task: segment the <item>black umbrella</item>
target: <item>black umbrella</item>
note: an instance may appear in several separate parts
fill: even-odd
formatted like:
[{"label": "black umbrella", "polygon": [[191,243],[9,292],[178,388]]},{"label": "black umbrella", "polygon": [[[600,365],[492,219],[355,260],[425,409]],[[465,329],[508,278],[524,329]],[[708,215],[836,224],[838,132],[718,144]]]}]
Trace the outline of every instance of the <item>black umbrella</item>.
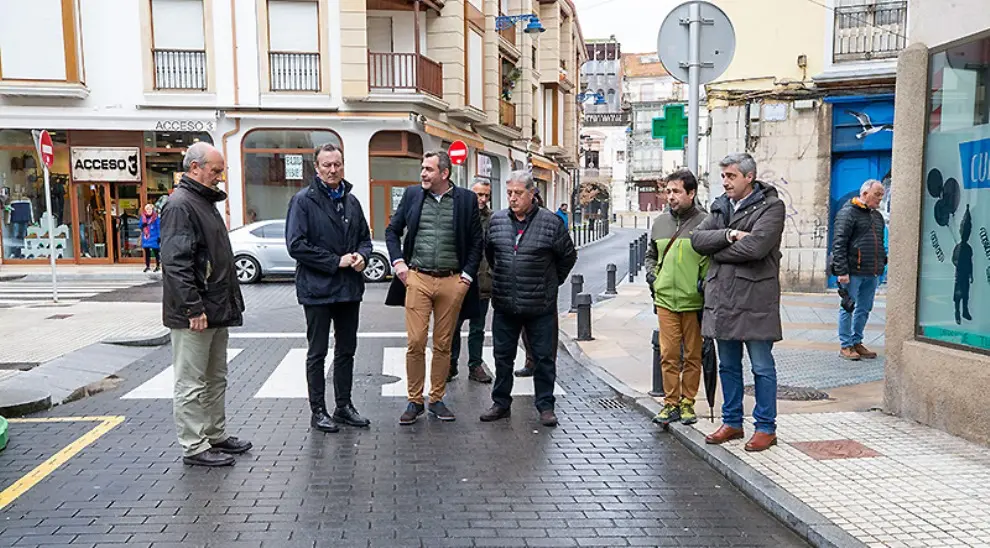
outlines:
[{"label": "black umbrella", "polygon": [[716,352],[714,340],[709,338],[703,338],[702,363],[704,383],[706,395],[710,408],[710,419],[714,423],[714,398],[718,380],[718,370]]},{"label": "black umbrella", "polygon": [[[710,408],[710,420],[714,423],[714,401],[718,380],[718,370],[716,350],[714,340],[710,338],[703,338],[702,357],[702,363],[703,377],[706,395]],[[699,310],[699,324],[703,319],[703,312]]]}]

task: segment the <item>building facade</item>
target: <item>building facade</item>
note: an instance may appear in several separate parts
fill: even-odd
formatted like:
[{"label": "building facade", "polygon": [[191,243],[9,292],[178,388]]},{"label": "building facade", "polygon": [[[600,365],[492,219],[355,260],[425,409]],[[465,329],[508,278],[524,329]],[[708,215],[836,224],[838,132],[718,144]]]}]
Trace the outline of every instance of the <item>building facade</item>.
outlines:
[{"label": "building facade", "polygon": [[630,205],[627,195],[626,176],[627,129],[630,123],[629,112],[623,108],[621,46],[614,37],[604,40],[587,40],[588,61],[581,67],[581,88],[584,95],[584,112],[581,136],[582,163],[581,180],[583,184],[601,185],[608,188],[610,211],[614,213],[629,211]]},{"label": "building facade", "polygon": [[[0,4],[0,198],[3,202],[1,257],[4,262],[45,261],[51,252],[41,240],[50,214],[55,222],[56,256],[65,262],[102,263],[140,261],[137,213],[144,203],[161,203],[181,175],[181,155],[192,142],[209,141],[223,151],[228,163],[224,186],[229,195],[221,210],[230,227],[284,216],[289,197],[314,178],[313,147],[331,141],[344,149],[346,176],[365,208],[375,238],[380,240],[403,187],[418,183],[421,153],[461,140],[470,147],[466,165],[454,168],[453,180],[467,186],[476,175],[492,180],[496,208],[504,205],[502,183],[512,169],[531,169],[545,196],[552,201],[571,196],[577,160],[578,112],[575,77],[586,52],[574,8],[569,0],[265,0],[254,2],[222,2],[215,0],[42,0]],[[52,172],[52,212],[47,212],[43,183],[30,133],[31,129],[47,129],[54,135],[56,160]],[[545,32],[525,33],[526,19],[496,31],[498,16],[535,14]]]},{"label": "building facade", "polygon": [[961,0],[948,4],[931,0],[909,1],[911,45],[899,57],[893,142],[892,210],[890,247],[891,257],[886,334],[885,410],[981,443],[990,443],[990,434],[981,392],[990,381],[990,320],[987,315],[990,292],[990,243],[987,225],[990,218],[990,52],[990,14],[982,0]]},{"label": "building facade", "polygon": [[[887,0],[825,0],[821,2],[792,2],[788,0],[714,0],[731,19],[739,39],[733,61],[723,76],[706,86],[711,117],[710,173],[718,174],[717,162],[730,152],[747,151],[757,159],[760,179],[776,186],[788,209],[782,250],[781,279],[786,290],[821,291],[836,284],[826,273],[834,216],[868,178],[882,180],[889,188],[893,132],[893,98],[896,57],[906,44],[908,11],[906,2]],[[772,13],[781,20],[807,22],[803,24],[767,26],[764,13]],[[712,198],[722,193],[717,180],[712,185]],[[884,203],[883,212],[889,217],[889,203]]]}]

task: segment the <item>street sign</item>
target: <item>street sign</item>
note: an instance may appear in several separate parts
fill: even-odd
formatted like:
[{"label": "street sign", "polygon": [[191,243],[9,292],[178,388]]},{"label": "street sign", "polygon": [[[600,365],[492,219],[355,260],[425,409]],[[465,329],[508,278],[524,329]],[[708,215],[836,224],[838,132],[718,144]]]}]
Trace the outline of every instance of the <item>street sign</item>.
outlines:
[{"label": "street sign", "polygon": [[42,131],[39,138],[39,146],[41,159],[45,166],[49,169],[53,166],[54,160],[54,151],[52,139],[48,131]]},{"label": "street sign", "polygon": [[663,139],[663,150],[683,150],[689,131],[688,119],[684,115],[684,104],[665,105],[663,117],[653,118],[652,125],[652,135],[653,139]]},{"label": "street sign", "polygon": [[453,165],[462,165],[466,162],[468,153],[467,145],[463,141],[457,140],[451,144],[448,150],[448,154]]},{"label": "street sign", "polygon": [[[732,59],[735,47],[735,34],[733,26],[723,11],[711,3],[700,0],[691,0],[674,8],[665,19],[658,34],[657,45],[658,56],[665,69],[677,80],[687,83],[689,90],[688,113],[687,168],[698,174],[700,86],[716,79],[724,73]],[[669,146],[665,138],[665,149]]]}]

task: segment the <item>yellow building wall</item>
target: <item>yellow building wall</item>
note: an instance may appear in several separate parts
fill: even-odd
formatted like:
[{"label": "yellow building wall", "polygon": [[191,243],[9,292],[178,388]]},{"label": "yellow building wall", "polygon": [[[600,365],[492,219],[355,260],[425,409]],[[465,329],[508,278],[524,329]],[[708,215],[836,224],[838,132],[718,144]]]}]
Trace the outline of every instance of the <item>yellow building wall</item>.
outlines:
[{"label": "yellow building wall", "polygon": [[[822,72],[825,60],[826,27],[830,21],[825,7],[803,0],[710,0],[724,11],[733,24],[736,36],[736,47],[734,57],[727,71],[715,82],[708,86],[713,89],[772,89],[775,82],[787,79],[798,82],[805,81]],[[807,69],[798,67],[798,58],[801,54],[807,56]]]}]

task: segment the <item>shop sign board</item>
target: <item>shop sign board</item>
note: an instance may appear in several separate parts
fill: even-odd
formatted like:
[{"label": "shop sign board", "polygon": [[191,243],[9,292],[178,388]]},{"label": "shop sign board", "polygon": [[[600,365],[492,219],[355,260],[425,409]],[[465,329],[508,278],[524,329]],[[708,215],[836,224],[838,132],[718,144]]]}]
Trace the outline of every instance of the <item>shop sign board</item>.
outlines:
[{"label": "shop sign board", "polygon": [[71,147],[72,178],[76,181],[131,182],[138,182],[142,181],[140,148],[136,147]]},{"label": "shop sign board", "polygon": [[214,122],[211,120],[160,120],[156,122],[155,131],[172,132],[212,132],[214,129]]},{"label": "shop sign board", "polygon": [[284,157],[285,176],[287,180],[303,180],[303,156],[298,154],[289,154]]}]

